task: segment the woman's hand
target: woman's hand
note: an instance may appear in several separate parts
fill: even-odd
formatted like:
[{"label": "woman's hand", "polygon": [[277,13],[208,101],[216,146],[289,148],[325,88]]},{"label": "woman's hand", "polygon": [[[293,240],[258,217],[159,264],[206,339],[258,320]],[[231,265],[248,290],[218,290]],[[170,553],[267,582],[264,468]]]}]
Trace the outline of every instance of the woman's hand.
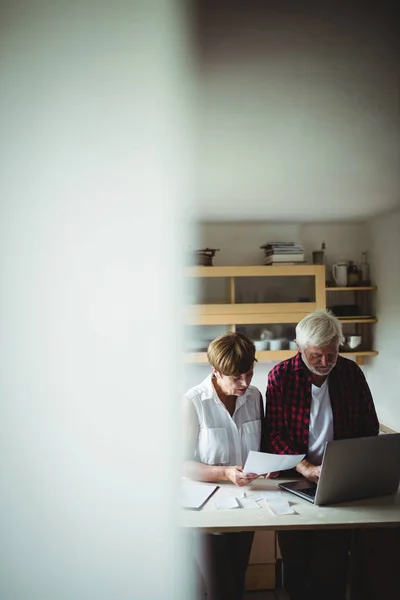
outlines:
[{"label": "woman's hand", "polygon": [[231,466],[226,468],[226,471],[225,471],[227,479],[233,483],[238,486],[242,486],[250,484],[254,480],[260,476],[254,473],[244,473],[241,467],[237,466]]}]

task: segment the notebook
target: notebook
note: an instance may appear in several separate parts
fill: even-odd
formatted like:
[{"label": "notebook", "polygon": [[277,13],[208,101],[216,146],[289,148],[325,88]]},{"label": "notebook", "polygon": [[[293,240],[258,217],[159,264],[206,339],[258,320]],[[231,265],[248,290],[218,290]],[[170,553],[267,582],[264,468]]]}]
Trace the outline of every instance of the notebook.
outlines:
[{"label": "notebook", "polygon": [[321,474],[317,485],[303,478],[295,481],[279,484],[279,487],[317,505],[323,505],[332,504],[394,493],[398,490],[400,478],[400,433],[339,440],[326,443],[321,469]]}]

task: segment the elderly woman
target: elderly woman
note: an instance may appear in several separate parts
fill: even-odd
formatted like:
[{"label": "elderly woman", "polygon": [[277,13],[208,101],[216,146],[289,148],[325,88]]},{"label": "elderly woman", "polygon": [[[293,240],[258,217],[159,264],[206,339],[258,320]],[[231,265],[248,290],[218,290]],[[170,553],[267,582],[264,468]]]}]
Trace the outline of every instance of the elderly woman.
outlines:
[{"label": "elderly woman", "polygon": [[[255,359],[255,346],[247,337],[239,333],[227,333],[210,342],[207,354],[212,372],[207,378],[184,395],[184,402],[189,449],[188,458],[184,465],[184,475],[197,480],[209,482],[232,482],[239,487],[251,483],[258,475],[243,472],[242,468],[250,450],[260,451],[263,404],[261,392],[251,384]],[[221,534],[201,534],[196,559],[203,577],[210,600],[240,600],[243,595],[246,571],[253,539],[253,531]]]}]

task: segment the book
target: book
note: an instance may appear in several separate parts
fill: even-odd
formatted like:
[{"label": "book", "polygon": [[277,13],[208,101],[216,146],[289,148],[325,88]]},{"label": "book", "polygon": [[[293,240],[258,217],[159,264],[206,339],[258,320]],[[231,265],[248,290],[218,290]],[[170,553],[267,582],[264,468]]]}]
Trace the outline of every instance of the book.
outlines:
[{"label": "book", "polygon": [[273,265],[283,266],[288,265],[296,265],[305,264],[308,262],[304,260],[302,261],[278,261],[276,262],[272,261],[264,262],[264,265],[270,266]]},{"label": "book", "polygon": [[303,251],[303,247],[301,244],[297,244],[293,242],[270,242],[260,246],[260,248],[265,250],[266,251],[276,250],[283,251],[292,251],[297,250],[302,252]]},{"label": "book", "polygon": [[272,254],[265,257],[265,264],[275,263],[290,262],[304,262],[304,254]]},{"label": "book", "polygon": [[279,254],[290,255],[297,254],[301,254],[304,252],[303,248],[295,247],[292,248],[294,249],[267,249],[263,252],[266,256],[270,255]]}]

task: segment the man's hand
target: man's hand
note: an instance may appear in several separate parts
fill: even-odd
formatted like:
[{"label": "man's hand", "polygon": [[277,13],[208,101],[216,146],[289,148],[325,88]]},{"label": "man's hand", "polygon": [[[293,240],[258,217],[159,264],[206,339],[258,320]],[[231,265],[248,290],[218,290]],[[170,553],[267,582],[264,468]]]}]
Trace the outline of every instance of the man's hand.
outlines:
[{"label": "man's hand", "polygon": [[321,471],[321,466],[314,465],[305,459],[304,459],[296,466],[296,470],[307,479],[315,483],[318,483]]},{"label": "man's hand", "polygon": [[242,486],[250,484],[254,480],[260,476],[254,473],[244,473],[241,467],[237,466],[231,466],[226,468],[225,472],[226,474],[226,478],[238,486]]}]

